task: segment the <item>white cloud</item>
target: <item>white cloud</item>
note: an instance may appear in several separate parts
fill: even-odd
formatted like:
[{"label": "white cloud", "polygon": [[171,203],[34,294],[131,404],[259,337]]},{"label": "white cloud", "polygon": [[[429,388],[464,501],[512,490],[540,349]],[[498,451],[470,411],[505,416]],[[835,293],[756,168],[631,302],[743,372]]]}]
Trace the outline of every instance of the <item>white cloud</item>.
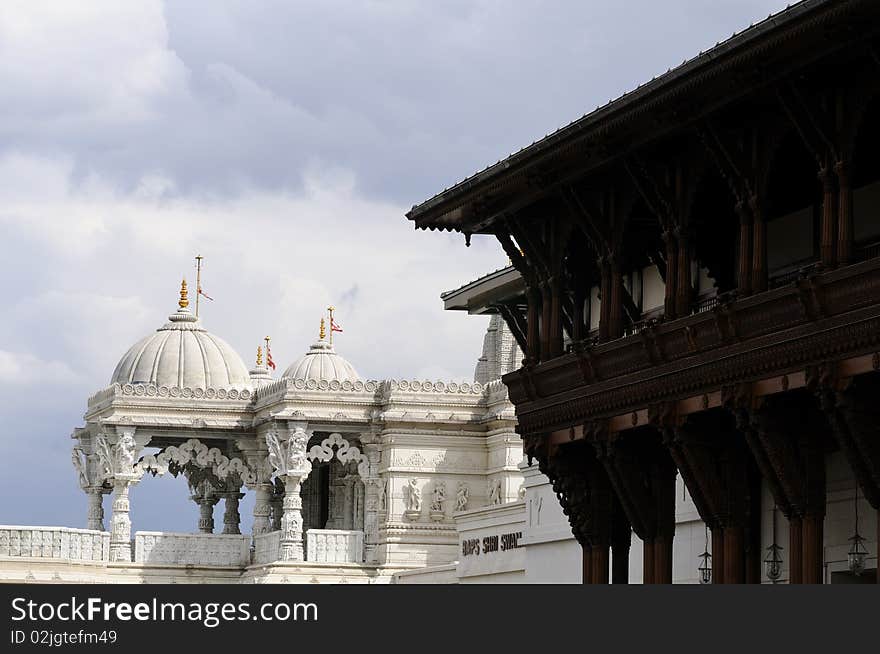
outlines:
[{"label": "white cloud", "polygon": [[76,373],[65,363],[55,360],[48,361],[29,353],[0,350],[0,385],[29,386],[33,384],[56,385],[67,385],[82,381],[81,377]]}]

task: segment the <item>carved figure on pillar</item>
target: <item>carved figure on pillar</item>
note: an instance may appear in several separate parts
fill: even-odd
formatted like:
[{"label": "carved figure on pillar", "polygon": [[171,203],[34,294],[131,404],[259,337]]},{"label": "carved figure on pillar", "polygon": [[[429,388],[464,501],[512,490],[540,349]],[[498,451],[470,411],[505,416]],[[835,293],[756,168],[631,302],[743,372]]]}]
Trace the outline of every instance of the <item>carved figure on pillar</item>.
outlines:
[{"label": "carved figure on pillar", "polygon": [[455,512],[466,511],[469,498],[469,489],[466,483],[460,481],[456,493],[456,499]]},{"label": "carved figure on pillar", "polygon": [[409,520],[417,520],[421,512],[422,505],[421,492],[418,486],[417,479],[413,478],[403,487],[403,496],[405,509],[404,513],[404,517]]},{"label": "carved figure on pillar", "polygon": [[301,484],[311,471],[311,464],[307,457],[306,450],[309,438],[305,423],[295,421],[287,432],[281,434],[273,430],[266,434],[266,441],[269,454],[267,459],[277,475],[283,477],[285,488],[281,526],[281,559],[287,561],[304,561],[302,506],[300,491]]},{"label": "carved figure on pillar", "polygon": [[134,465],[137,451],[141,446],[134,438],[134,428],[117,427],[115,433],[100,432],[95,438],[95,450],[99,460],[100,477],[111,481],[113,488],[113,495],[110,538],[110,561],[132,561],[131,543],[131,530],[129,492],[130,486],[139,482],[143,474],[143,469]]}]

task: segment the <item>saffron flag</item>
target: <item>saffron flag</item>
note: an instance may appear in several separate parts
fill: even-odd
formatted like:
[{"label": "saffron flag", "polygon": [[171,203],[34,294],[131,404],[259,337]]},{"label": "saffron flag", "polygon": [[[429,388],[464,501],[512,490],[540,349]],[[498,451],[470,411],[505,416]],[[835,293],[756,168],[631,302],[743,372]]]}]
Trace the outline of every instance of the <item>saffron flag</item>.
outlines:
[{"label": "saffron flag", "polygon": [[267,367],[271,367],[274,371],[276,369],[276,365],[273,360],[272,358],[271,351],[267,343],[266,349],[267,359]]},{"label": "saffron flag", "polygon": [[332,333],[333,332],[343,332],[343,330],[331,317],[330,325]]}]

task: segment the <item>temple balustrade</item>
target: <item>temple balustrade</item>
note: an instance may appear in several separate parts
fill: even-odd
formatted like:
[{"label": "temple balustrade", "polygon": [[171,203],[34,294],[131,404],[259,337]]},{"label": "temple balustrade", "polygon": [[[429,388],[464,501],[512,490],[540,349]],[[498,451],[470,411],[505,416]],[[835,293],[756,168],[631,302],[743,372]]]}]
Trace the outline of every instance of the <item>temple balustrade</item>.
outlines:
[{"label": "temple balustrade", "polygon": [[109,557],[110,533],[101,531],[60,527],[18,526],[5,526],[0,526],[0,557],[24,557],[76,561],[108,561]]},{"label": "temple balustrade", "polygon": [[364,532],[360,530],[333,530],[311,529],[306,532],[306,560],[310,562],[323,563],[361,563],[364,558]]}]

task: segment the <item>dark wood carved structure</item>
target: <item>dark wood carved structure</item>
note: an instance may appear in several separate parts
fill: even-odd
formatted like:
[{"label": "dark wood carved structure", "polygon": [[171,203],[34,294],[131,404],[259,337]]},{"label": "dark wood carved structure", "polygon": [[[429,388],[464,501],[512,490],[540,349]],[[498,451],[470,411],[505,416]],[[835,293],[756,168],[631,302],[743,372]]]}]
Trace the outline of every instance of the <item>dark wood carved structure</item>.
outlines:
[{"label": "dark wood carved structure", "polygon": [[[870,505],[880,510],[880,276],[880,168],[880,3],[873,0],[805,0],[412,209],[407,216],[418,227],[495,235],[526,284],[521,302],[505,303],[502,313],[526,355],[521,369],[505,376],[527,451],[552,482],[584,553],[584,581],[608,583],[610,548],[613,552],[612,582],[625,582],[630,529],[645,542],[644,582],[670,583],[676,473],[681,474],[704,522],[712,529],[715,583],[760,582],[760,488],[763,480],[790,523],[791,582],[821,583],[826,453],[841,449]],[[625,275],[655,265],[666,291],[659,311],[645,312]],[[698,297],[695,276],[701,268],[713,282],[712,293]],[[589,313],[592,288],[598,288],[598,322]],[[791,241],[807,244],[792,262]]]}]

